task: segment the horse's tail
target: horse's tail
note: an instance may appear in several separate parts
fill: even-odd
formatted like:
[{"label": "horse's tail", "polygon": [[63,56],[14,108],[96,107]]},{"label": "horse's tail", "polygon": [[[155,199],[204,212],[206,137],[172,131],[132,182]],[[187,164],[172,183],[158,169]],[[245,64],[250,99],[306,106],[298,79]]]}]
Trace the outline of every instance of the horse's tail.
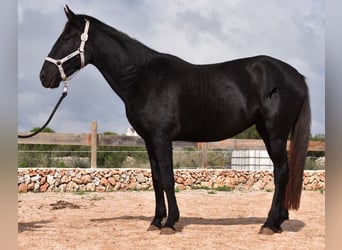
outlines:
[{"label": "horse's tail", "polygon": [[303,103],[297,119],[292,129],[288,164],[289,168],[288,181],[286,188],[286,192],[284,202],[284,207],[288,209],[297,209],[299,208],[302,189],[304,168],[305,166],[306,157],[310,134],[311,120],[311,115],[308,89],[305,83],[305,88],[304,101]]}]

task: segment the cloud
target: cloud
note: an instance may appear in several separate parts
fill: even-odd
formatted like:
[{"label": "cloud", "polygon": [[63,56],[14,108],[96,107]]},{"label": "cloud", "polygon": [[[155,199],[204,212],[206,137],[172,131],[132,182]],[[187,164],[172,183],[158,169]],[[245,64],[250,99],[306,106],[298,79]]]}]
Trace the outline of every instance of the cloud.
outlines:
[{"label": "cloud", "polygon": [[[201,64],[212,63],[261,54],[268,54],[291,64],[306,76],[310,89],[313,119],[313,133],[324,133],[325,107],[324,91],[325,81],[324,33],[325,19],[324,2],[312,0],[301,1],[241,0],[237,1],[209,0],[186,1],[180,0],[171,1],[167,0],[155,1],[150,0],[134,1],[117,0],[81,1],[69,1],[19,0],[18,5],[18,50],[19,66],[18,89],[19,93],[18,104],[18,130],[30,130],[33,126],[40,126],[39,122],[58,98],[61,90],[50,90],[42,88],[38,76],[41,67],[45,57],[62,30],[66,19],[63,9],[65,3],[69,5],[74,12],[88,14],[97,18],[137,39],[148,46],[158,51],[173,54],[190,62]],[[115,131],[119,133],[125,133],[129,124],[126,118],[123,103],[110,88],[100,73],[93,66],[87,66],[71,81],[69,94],[58,113],[58,117],[54,118],[51,127],[59,132],[88,132],[91,120],[97,120],[102,131]]]}]

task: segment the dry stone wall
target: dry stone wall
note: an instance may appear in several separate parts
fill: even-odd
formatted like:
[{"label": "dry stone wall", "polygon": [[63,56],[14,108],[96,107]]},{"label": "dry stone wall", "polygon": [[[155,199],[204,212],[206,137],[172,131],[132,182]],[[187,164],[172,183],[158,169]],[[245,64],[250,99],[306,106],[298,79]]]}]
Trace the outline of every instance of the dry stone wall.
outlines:
[{"label": "dry stone wall", "polygon": [[[39,168],[35,169],[24,169],[18,169],[18,192],[78,192],[87,191],[91,192],[96,191],[102,192],[106,191],[129,190],[153,190],[152,179],[152,175],[150,169],[61,169],[49,168],[43,169]],[[198,188],[208,188],[229,187],[240,190],[274,190],[273,177],[273,172],[267,171],[246,171],[228,170],[206,169],[180,169],[174,171],[176,186],[179,190],[186,190]],[[325,189],[325,171],[304,171],[303,189],[308,190],[318,190]]]}]

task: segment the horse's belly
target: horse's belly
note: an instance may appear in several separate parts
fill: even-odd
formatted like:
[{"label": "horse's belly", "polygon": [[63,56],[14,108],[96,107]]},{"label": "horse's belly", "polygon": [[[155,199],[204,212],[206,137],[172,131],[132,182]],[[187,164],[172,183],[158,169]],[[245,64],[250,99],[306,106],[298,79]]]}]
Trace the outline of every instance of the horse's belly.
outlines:
[{"label": "horse's belly", "polygon": [[208,112],[190,113],[186,116],[181,119],[181,125],[176,139],[180,140],[199,141],[215,141],[224,139],[229,138],[241,132],[251,126],[254,122],[254,117],[247,117],[241,112],[237,110],[236,112]]}]

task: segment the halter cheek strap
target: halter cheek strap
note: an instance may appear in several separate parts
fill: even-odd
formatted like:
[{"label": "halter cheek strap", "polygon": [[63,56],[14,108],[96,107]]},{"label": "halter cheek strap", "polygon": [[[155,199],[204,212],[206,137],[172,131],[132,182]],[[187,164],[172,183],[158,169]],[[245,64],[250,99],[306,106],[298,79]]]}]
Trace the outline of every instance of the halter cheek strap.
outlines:
[{"label": "halter cheek strap", "polygon": [[56,65],[59,71],[62,80],[65,81],[69,80],[77,71],[72,75],[71,76],[67,76],[63,68],[63,63],[78,55],[80,55],[81,67],[82,69],[85,65],[85,61],[84,50],[86,42],[88,39],[88,34],[90,22],[86,19],[85,20],[85,26],[84,31],[81,35],[81,42],[80,46],[77,50],[73,52],[61,59],[55,59],[50,57],[46,57],[46,61],[50,62]]}]

